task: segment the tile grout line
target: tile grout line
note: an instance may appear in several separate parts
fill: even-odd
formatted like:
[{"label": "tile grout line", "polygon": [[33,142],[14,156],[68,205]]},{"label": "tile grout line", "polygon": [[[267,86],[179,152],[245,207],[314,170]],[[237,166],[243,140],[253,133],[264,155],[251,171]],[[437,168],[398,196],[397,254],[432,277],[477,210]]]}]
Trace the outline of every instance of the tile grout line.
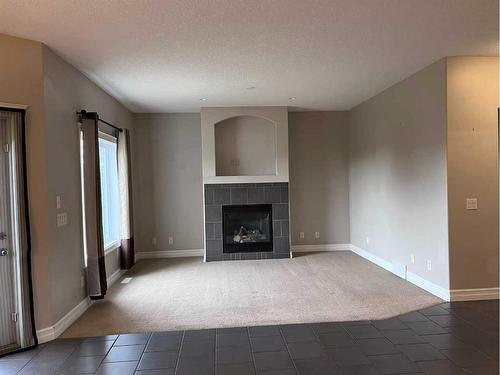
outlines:
[{"label": "tile grout line", "polygon": [[[40,354],[43,350],[48,348],[48,346],[46,345],[32,358],[17,372],[15,373],[17,374],[21,373],[28,365],[29,364],[34,361],[36,357],[40,355]],[[57,368],[55,372],[56,373],[58,373],[62,368],[64,364],[71,355],[75,352],[76,348],[76,345],[66,358],[64,358],[64,359]],[[80,341],[80,343],[78,346],[82,343]]]},{"label": "tile grout line", "polygon": [[177,357],[176,364],[174,368],[174,375],[178,374],[177,373],[178,368],[180,360],[181,353],[184,342],[185,334],[186,331],[184,330],[182,333],[181,344],[180,342],[179,351]]},{"label": "tile grout line", "polygon": [[117,341],[120,335],[116,335],[118,336],[113,340],[112,344],[108,350],[106,352],[100,362],[98,366],[97,367],[96,372],[95,370],[94,374],[97,373],[100,367],[104,362],[104,360],[108,354],[114,346],[114,345]]},{"label": "tile grout line", "polygon": [[252,362],[254,370],[254,374],[258,374],[257,369],[254,352],[253,351],[252,342],[251,340],[249,327],[247,326],[246,328],[248,337],[250,350],[252,359]]},{"label": "tile grout line", "polygon": [[213,366],[213,374],[216,374],[217,363],[217,354],[216,356],[217,350],[218,333],[218,329],[216,328],[214,333],[215,337],[214,341]]},{"label": "tile grout line", "polygon": [[28,360],[26,364],[19,369],[16,373],[17,374],[18,374],[30,363],[35,359],[33,358],[36,358],[45,347],[46,349],[46,346],[45,346],[41,348],[38,353],[29,360]]},{"label": "tile grout line", "polygon": [[[96,369],[93,373],[93,374],[97,373],[99,369],[103,363],[107,355],[113,347],[115,343],[120,335],[116,335],[118,336],[114,339],[108,341],[112,341],[112,343],[110,347],[104,354]],[[80,345],[84,342],[86,341],[84,339]],[[106,341],[108,340],[104,340],[102,341]]]},{"label": "tile grout line", "polygon": [[[296,374],[299,374],[299,372],[294,359],[292,358],[288,345],[288,343],[285,338],[283,334],[282,325],[279,325],[279,329],[280,331],[281,337],[285,345],[286,350],[292,363]],[[308,326],[308,324],[304,324],[307,326]]]},{"label": "tile grout line", "polygon": [[138,371],[139,364],[140,364],[143,357],[146,349],[153,335],[150,333],[143,350],[137,363],[134,370],[134,373]]}]

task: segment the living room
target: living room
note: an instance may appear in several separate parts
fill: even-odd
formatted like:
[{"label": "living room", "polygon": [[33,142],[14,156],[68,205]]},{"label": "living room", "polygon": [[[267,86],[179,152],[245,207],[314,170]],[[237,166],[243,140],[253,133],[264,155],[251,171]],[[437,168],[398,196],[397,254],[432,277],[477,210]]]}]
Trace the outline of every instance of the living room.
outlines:
[{"label": "living room", "polygon": [[0,372],[11,373],[325,374],[330,373],[498,373],[499,224],[498,145],[499,74],[498,1],[335,1],[327,2],[293,1],[152,2],[145,4],[110,2],[89,3],[8,2],[0,6],[4,21],[0,27],[0,122],[4,147],[1,198],[3,300]]}]

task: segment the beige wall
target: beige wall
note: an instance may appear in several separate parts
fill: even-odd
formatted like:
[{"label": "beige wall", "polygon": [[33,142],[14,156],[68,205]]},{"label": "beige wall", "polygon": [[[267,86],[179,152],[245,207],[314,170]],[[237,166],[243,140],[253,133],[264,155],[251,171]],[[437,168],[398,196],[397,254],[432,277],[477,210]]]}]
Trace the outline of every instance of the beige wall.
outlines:
[{"label": "beige wall", "polygon": [[43,84],[42,71],[42,47],[40,43],[0,34],[0,102],[28,105],[27,120],[28,168],[30,216],[32,237],[33,276],[35,281],[34,295],[37,325],[44,327],[52,323],[52,307],[50,303],[51,293],[49,271],[49,238],[47,216],[48,209],[46,143],[44,116]]},{"label": "beige wall", "polygon": [[[48,230],[51,247],[50,258],[52,301],[55,322],[63,316],[84,298],[85,292],[81,287],[80,278],[83,274],[82,222],[81,206],[79,159],[79,136],[76,121],[76,111],[83,109],[98,112],[101,118],[119,126],[132,130],[133,119],[131,113],[117,101],[102,90],[72,66],[67,63],[44,45],[43,52],[43,68],[46,133],[48,171]],[[119,268],[117,252],[108,254],[106,261],[108,277]],[[55,219],[58,212],[68,212],[68,225],[57,228]],[[62,206],[60,210],[55,209],[56,194],[61,196]]]},{"label": "beige wall", "polygon": [[[132,116],[125,108],[76,70],[40,43],[7,36],[0,34],[0,102],[28,105],[27,118],[28,168],[30,216],[31,220],[35,314],[37,330],[54,324],[84,298],[85,292],[80,286],[80,278],[83,273],[83,255],[81,235],[81,217],[79,175],[79,148],[75,112],[82,108],[100,113],[102,117],[125,127],[132,127]],[[57,229],[55,199],[56,195],[62,195],[62,212],[68,212],[68,225]],[[112,273],[118,265],[116,254],[110,254],[107,260],[108,273]]]},{"label": "beige wall", "polygon": [[[498,122],[499,90],[498,57],[453,57],[447,59],[447,71],[448,93],[447,99],[448,119],[448,193],[451,289],[464,289],[498,287],[499,256],[498,231],[499,227],[498,216]],[[466,210],[466,198],[477,198],[479,210]]]},{"label": "beige wall", "polygon": [[249,176],[276,175],[276,125],[270,121],[263,118],[251,116],[237,116],[222,121],[214,125],[215,138],[216,176],[236,176],[240,175]]},{"label": "beige wall", "polygon": [[[446,62],[444,58],[352,109],[349,114],[350,124],[349,196],[350,206],[350,231],[351,243],[389,262],[393,261],[407,265],[409,271],[441,287],[449,288],[446,158]],[[412,252],[415,256],[415,264],[410,262]],[[432,265],[432,271],[427,269],[428,259]]]},{"label": "beige wall", "polygon": [[[348,164],[348,133],[347,112],[290,112],[289,117],[289,147],[291,218],[290,224],[291,230],[292,245],[333,244],[349,244]],[[320,238],[316,239],[314,235],[316,231],[320,231]],[[304,239],[299,239],[299,232],[304,232]]]},{"label": "beige wall", "polygon": [[[135,119],[134,181],[136,245],[137,251],[174,250],[203,249],[203,192],[200,114],[136,114]],[[173,236],[174,243],[169,245],[168,236]],[[152,244],[152,237],[157,237],[157,245]]]}]

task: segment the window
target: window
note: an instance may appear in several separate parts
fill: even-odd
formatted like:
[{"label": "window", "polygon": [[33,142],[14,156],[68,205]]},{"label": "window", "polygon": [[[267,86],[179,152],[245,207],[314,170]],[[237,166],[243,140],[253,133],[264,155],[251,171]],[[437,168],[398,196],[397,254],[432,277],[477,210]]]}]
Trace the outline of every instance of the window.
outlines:
[{"label": "window", "polygon": [[115,138],[103,133],[99,133],[99,151],[100,167],[101,189],[102,215],[104,242],[105,250],[120,243],[120,222],[118,181],[117,160],[117,143]]}]

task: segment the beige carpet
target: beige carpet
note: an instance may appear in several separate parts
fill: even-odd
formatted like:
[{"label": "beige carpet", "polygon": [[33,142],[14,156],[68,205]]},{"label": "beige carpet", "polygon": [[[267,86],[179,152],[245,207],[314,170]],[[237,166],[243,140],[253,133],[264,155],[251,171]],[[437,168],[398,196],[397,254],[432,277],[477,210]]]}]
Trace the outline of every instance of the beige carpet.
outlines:
[{"label": "beige carpet", "polygon": [[105,300],[95,303],[64,333],[63,337],[90,336],[118,333],[280,324],[291,323],[374,319],[385,318],[436,304],[443,301],[350,252],[330,252],[326,253],[311,253],[290,259],[250,261],[235,261],[203,263],[201,258],[146,260],[139,261],[125,276],[134,277],[129,284],[117,283],[110,288]]}]

